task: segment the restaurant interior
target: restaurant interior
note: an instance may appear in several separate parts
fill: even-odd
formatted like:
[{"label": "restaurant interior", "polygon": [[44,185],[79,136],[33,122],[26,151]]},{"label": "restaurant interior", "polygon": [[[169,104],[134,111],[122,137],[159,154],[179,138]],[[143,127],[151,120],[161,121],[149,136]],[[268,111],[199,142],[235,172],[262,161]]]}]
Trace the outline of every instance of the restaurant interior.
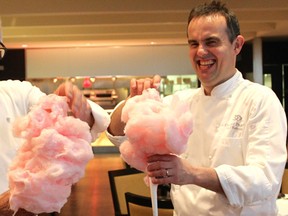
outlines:
[{"label": "restaurant interior", "polygon": [[[115,106],[129,95],[129,87],[131,78],[141,78],[158,74],[162,77],[160,88],[161,98],[180,90],[200,87],[200,85],[189,61],[186,33],[187,19],[190,9],[203,1],[199,0],[182,0],[178,1],[168,0],[141,0],[137,1],[129,0],[102,0],[98,1],[92,0],[72,1],[68,0],[56,1],[22,0],[20,5],[18,0],[0,0],[0,38],[8,49],[6,56],[0,63],[0,80],[15,79],[28,81],[48,94],[52,93],[61,82],[70,81],[79,87],[86,97],[103,107],[110,114]],[[276,94],[288,114],[288,1],[279,0],[269,1],[245,0],[231,0],[226,3],[238,16],[241,29],[246,41],[242,51],[237,60],[237,68],[242,72],[244,77],[270,87]],[[126,176],[118,170],[126,170],[131,168],[121,159],[118,147],[114,146],[103,132],[99,137],[91,143],[94,157],[87,165],[85,175],[77,184],[73,185],[71,195],[60,213],[51,213],[51,215],[71,216],[86,215],[97,215],[102,216],[109,215],[127,215],[127,208],[125,200],[125,192],[132,192],[126,188],[121,197],[122,201],[117,200],[115,196],[117,175]],[[173,208],[169,199],[169,186],[160,187],[158,192],[163,208]],[[148,187],[137,184],[142,189],[139,194],[149,196]],[[143,178],[144,174],[133,170],[132,177]],[[138,179],[129,179],[129,185],[133,185]],[[284,193],[288,194],[288,185],[282,188]],[[170,209],[160,215],[171,215]],[[288,184],[288,176],[286,172],[286,180]]]}]

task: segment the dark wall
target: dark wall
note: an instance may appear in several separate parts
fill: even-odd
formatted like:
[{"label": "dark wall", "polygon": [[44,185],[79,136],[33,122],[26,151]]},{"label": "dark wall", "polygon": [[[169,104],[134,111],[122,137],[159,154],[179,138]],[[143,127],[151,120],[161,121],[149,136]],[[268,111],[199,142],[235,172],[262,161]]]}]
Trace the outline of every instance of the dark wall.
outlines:
[{"label": "dark wall", "polygon": [[243,76],[246,77],[245,75],[250,72],[250,74],[253,70],[253,48],[251,43],[247,43],[247,41],[242,48],[241,52],[238,54],[236,63],[236,67],[241,73],[242,71]]},{"label": "dark wall", "polygon": [[[263,40],[262,44],[263,60],[263,65],[277,65],[288,64],[288,39],[286,40],[283,39],[279,40],[273,39],[275,40]],[[253,71],[253,44],[250,42],[246,42],[237,58],[236,66],[240,71],[244,73],[251,72]]]},{"label": "dark wall", "polygon": [[288,64],[288,38],[287,40],[273,41],[264,41],[263,44],[263,63],[266,64]]},{"label": "dark wall", "polygon": [[288,75],[287,66],[283,67],[284,64],[288,64],[288,39],[282,39],[280,40],[275,40],[263,41],[263,47],[262,45],[263,55],[263,72],[267,74],[271,74],[272,80],[272,88],[274,92],[275,92],[279,99],[283,103],[285,110],[287,119],[288,121],[288,103],[287,99],[283,101],[283,96],[284,94],[284,98],[288,98],[288,79],[287,81]]},{"label": "dark wall", "polygon": [[25,73],[26,75],[25,68],[25,50],[23,49],[8,49],[3,59],[1,60],[0,61],[0,80],[14,79],[19,80],[25,80]]}]

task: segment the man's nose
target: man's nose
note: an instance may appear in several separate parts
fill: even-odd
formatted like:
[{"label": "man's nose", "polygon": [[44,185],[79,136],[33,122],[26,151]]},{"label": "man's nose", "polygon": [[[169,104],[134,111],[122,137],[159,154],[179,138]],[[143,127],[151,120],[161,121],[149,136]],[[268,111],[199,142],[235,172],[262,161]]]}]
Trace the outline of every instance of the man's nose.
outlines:
[{"label": "man's nose", "polygon": [[208,52],[207,47],[202,44],[199,44],[197,52],[197,54],[199,57],[203,57],[208,54]]}]

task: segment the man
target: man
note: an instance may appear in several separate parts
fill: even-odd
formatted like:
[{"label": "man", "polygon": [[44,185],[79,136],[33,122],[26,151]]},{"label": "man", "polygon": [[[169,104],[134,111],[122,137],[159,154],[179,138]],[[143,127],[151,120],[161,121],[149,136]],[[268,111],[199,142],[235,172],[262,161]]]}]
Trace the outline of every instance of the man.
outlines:
[{"label": "man", "polygon": [[[187,34],[190,51],[189,55],[193,68],[201,82],[201,88],[194,90],[185,90],[176,93],[190,105],[193,118],[193,132],[189,138],[187,151],[180,157],[173,155],[153,155],[148,158],[147,173],[155,184],[165,184],[172,183],[171,194],[176,216],[207,215],[219,216],[244,215],[270,216],[277,215],[276,199],[280,189],[283,172],[286,161],[286,142],[287,124],[284,111],[276,95],[267,87],[244,80],[241,74],[235,67],[236,57],[240,52],[245,40],[240,33],[237,17],[219,1],[213,1],[208,4],[204,4],[192,9],[189,17]],[[123,129],[125,125],[120,122],[122,103],[112,114],[108,134],[112,142],[119,145],[123,140]],[[152,79],[140,80],[131,80],[131,97],[141,93],[144,89],[154,87],[160,82],[159,75]]]},{"label": "man", "polygon": [[[28,82],[24,82],[8,80],[6,81],[0,81],[0,110],[1,114],[0,118],[1,122],[0,131],[1,134],[0,141],[0,215],[12,216],[13,212],[9,208],[9,203],[8,178],[7,174],[8,168],[15,155],[20,143],[18,139],[13,136],[12,131],[12,125],[14,120],[18,117],[26,115],[29,111],[30,107],[38,101],[44,94],[40,89],[32,85]],[[106,111],[96,104],[87,100],[76,86],[69,82],[65,82],[60,85],[55,92],[57,94],[61,96],[66,96],[68,99],[68,103],[72,113],[75,117],[87,122],[91,128],[91,133],[94,140],[101,132],[105,131],[110,121],[109,116]],[[22,210],[16,214],[17,216],[24,215],[35,215]],[[7,48],[1,43],[2,47],[1,49]],[[0,60],[3,56],[1,54]]]}]

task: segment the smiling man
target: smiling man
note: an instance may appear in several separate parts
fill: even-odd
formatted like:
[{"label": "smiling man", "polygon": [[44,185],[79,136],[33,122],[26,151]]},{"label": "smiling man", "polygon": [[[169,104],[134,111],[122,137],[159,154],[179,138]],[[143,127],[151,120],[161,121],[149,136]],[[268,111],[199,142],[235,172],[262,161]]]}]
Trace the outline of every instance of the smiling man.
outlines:
[{"label": "smiling man", "polygon": [[[277,216],[276,200],[279,192],[286,159],[286,146],[287,124],[284,110],[278,98],[270,88],[243,79],[242,74],[236,68],[236,59],[245,41],[241,34],[237,18],[225,5],[218,1],[213,1],[208,4],[204,4],[192,9],[189,17],[187,34],[190,50],[189,54],[192,66],[201,82],[201,88],[180,91],[176,93],[181,98],[189,104],[193,118],[193,132],[189,138],[187,151],[180,156],[170,155],[151,155],[148,159],[147,173],[155,184],[172,184],[171,195],[174,207],[174,216],[208,215],[215,216],[251,216]],[[124,103],[117,107],[111,116],[111,123],[108,129],[110,140],[116,144],[123,142],[123,129],[125,125],[120,121],[121,111]],[[142,91],[143,89],[153,87],[160,82],[156,75],[153,79],[131,80],[131,97]],[[169,96],[163,99],[169,104]]]},{"label": "smiling man", "polygon": [[[235,66],[236,62],[236,56],[239,54],[244,43],[244,39],[238,30],[236,33],[227,28],[225,14],[220,13],[203,16],[191,13],[190,20],[188,27],[188,41],[190,48],[190,58],[193,68],[202,84],[206,95],[210,95],[213,88],[231,78],[236,72]],[[230,23],[237,28],[238,23]]]}]

